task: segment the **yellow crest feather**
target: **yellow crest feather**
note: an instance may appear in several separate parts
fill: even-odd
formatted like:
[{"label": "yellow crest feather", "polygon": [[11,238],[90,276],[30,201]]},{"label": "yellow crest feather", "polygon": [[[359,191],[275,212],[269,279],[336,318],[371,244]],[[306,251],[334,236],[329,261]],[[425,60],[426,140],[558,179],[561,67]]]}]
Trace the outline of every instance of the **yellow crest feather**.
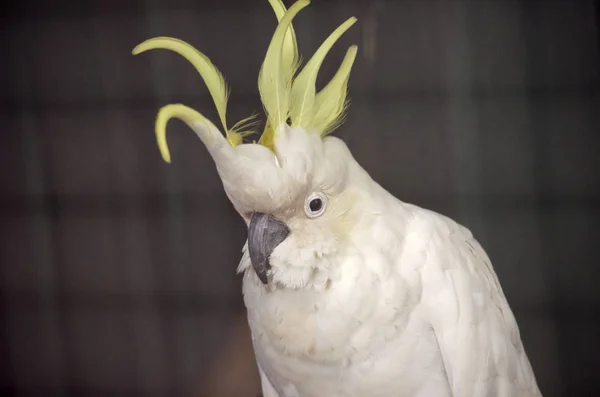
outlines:
[{"label": "yellow crest feather", "polygon": [[[297,42],[292,20],[301,10],[310,4],[310,0],[297,0],[287,11],[282,0],[268,0],[278,20],[278,25],[273,35],[258,76],[258,86],[261,99],[267,117],[264,131],[258,143],[273,149],[275,130],[290,119],[292,126],[299,126],[324,136],[342,123],[348,102],[346,98],[349,75],[357,54],[357,46],[350,47],[336,73],[329,83],[317,94],[315,85],[318,73],[324,59],[338,39],[357,21],[355,17],[350,18],[337,28],[322,44],[300,73],[295,77],[300,64]],[[255,123],[255,114],[242,120],[229,129],[226,122],[226,114],[229,91],[224,77],[206,56],[184,41],[167,37],[160,37],[147,40],[135,47],[133,51],[134,55],[153,49],[166,49],[177,53],[187,59],[197,70],[206,84],[215,104],[228,141],[234,147],[244,142],[242,138],[254,132],[251,128]],[[157,116],[155,128],[159,149],[164,160],[169,164],[171,160],[166,138],[166,125],[171,118],[178,118],[190,125],[201,121],[212,128],[213,124],[201,114],[190,108],[180,104],[173,104],[162,107]]]},{"label": "yellow crest feather", "polygon": [[310,4],[310,0],[299,0],[285,13],[278,25],[274,33],[259,73],[258,86],[263,106],[267,115],[267,125],[269,126],[264,132],[259,141],[259,143],[263,144],[271,139],[274,132],[280,125],[286,123],[289,115],[289,109],[290,91],[292,80],[296,70],[293,64],[283,64],[282,54],[284,39],[292,20],[298,12]]},{"label": "yellow crest feather", "polygon": [[332,79],[316,96],[315,115],[309,127],[320,132],[322,136],[326,135],[335,129],[342,123],[347,107],[347,87],[350,73],[359,48],[355,45],[349,48],[340,66]]},{"label": "yellow crest feather", "polygon": [[311,126],[317,109],[315,106],[316,94],[316,81],[319,70],[325,57],[339,38],[356,22],[356,18],[351,17],[341,25],[333,32],[329,36],[322,44],[295,79],[292,86],[291,95],[291,107],[290,114],[292,122],[292,126]]},{"label": "yellow crest feather", "polygon": [[[292,23],[290,23],[285,35],[283,45],[281,59],[282,57],[282,64],[285,71],[291,69],[296,70],[300,61],[298,51],[296,36]],[[278,21],[279,23],[287,11],[286,7],[281,0],[268,0],[276,15]]]},{"label": "yellow crest feather", "polygon": [[164,161],[168,163],[172,162],[166,139],[166,126],[169,120],[173,118],[176,118],[180,119],[189,125],[199,121],[204,122],[211,122],[198,112],[182,104],[170,104],[161,108],[158,113],[155,125],[156,136],[159,149]]},{"label": "yellow crest feather", "polygon": [[182,56],[194,66],[204,81],[212,97],[228,140],[234,146],[241,142],[241,135],[234,130],[227,129],[226,116],[227,103],[229,96],[229,91],[225,80],[222,74],[212,63],[208,57],[187,43],[178,39],[167,37],[158,37],[144,41],[133,49],[133,55],[137,55],[146,51],[154,49],[164,49],[172,51]]},{"label": "yellow crest feather", "polygon": [[[282,51],[281,60],[284,70],[290,70],[296,71],[300,63],[300,60],[295,32],[292,23],[290,23],[284,39]],[[264,128],[263,133],[259,139],[259,143],[273,150],[274,138],[275,131],[270,127],[270,123],[267,121]],[[281,0],[269,0],[269,2],[274,11],[278,21],[280,23],[287,11],[286,7]]]}]

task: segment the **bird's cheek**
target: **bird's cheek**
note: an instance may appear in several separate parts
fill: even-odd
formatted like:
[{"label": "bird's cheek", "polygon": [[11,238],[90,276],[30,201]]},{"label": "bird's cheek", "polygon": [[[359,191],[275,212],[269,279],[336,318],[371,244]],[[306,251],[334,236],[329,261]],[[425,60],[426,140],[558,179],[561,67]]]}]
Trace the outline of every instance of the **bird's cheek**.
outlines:
[{"label": "bird's cheek", "polygon": [[303,254],[306,251],[297,248],[292,239],[285,241],[273,250],[270,260],[271,267],[269,271],[272,279],[276,284],[283,285],[290,288],[300,288],[310,283],[314,269],[311,265],[312,261],[307,261]]},{"label": "bird's cheek", "polygon": [[280,269],[288,267],[292,258],[292,253],[293,251],[289,240],[293,240],[292,239],[291,233],[290,236],[275,248],[272,252],[270,256],[270,263],[273,268],[278,268]]},{"label": "bird's cheek", "polygon": [[293,232],[291,232],[288,238],[273,250],[270,258],[272,266],[282,269],[299,268],[310,268],[314,266],[315,262],[318,258],[313,247],[305,247],[297,241]]}]

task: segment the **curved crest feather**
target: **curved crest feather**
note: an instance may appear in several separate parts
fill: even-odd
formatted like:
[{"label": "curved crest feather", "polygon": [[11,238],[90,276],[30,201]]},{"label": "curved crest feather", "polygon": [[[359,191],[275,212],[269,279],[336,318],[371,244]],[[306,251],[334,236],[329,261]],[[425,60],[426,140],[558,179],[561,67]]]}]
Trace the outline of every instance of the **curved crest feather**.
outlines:
[{"label": "curved crest feather", "polygon": [[[280,125],[290,123],[324,136],[339,126],[343,121],[348,104],[347,95],[347,88],[350,72],[357,54],[357,46],[350,47],[335,75],[323,89],[317,93],[315,85],[318,73],[324,59],[338,39],[356,22],[356,18],[351,17],[338,27],[321,45],[297,76],[301,61],[298,50],[297,40],[292,21],[299,12],[310,4],[310,0],[298,0],[288,10],[281,0],[268,0],[278,20],[278,25],[272,37],[258,76],[258,87],[261,99],[266,115],[265,127],[258,143],[273,149],[274,133]],[[227,128],[226,111],[230,92],[224,77],[208,57],[184,41],[168,37],[157,37],[143,42],[134,48],[133,55],[154,49],[166,49],[177,53],[187,59],[196,69],[204,81],[214,102],[228,142],[233,147],[243,143],[243,138],[254,132],[256,114],[240,121],[231,128]],[[190,125],[205,124],[216,130],[213,124],[201,114],[191,108],[178,104],[163,106],[158,114],[155,127],[158,145],[163,158],[166,162],[170,162],[170,155],[166,139],[166,125],[169,119],[178,118]]]}]

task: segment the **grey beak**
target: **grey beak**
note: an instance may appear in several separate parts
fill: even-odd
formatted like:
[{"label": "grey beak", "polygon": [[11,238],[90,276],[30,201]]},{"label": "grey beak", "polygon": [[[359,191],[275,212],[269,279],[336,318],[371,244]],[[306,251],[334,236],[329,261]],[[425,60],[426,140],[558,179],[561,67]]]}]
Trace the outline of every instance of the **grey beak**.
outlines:
[{"label": "grey beak", "polygon": [[286,239],[290,232],[289,228],[282,222],[264,213],[254,212],[251,217],[248,229],[248,246],[250,259],[253,267],[257,275],[263,284],[268,284],[267,272],[271,267],[269,261],[269,257],[275,248]]}]

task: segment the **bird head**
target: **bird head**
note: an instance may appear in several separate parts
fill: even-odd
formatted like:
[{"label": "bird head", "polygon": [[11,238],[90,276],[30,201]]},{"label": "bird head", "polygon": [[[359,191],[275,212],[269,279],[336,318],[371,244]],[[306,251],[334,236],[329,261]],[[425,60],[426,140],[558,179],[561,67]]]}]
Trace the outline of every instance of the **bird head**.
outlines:
[{"label": "bird head", "polygon": [[146,40],[132,51],[137,54],[153,49],[169,49],[186,58],[197,70],[205,82],[217,108],[223,132],[200,113],[182,104],[171,104],[160,109],[156,121],[156,133],[159,149],[166,163],[171,161],[166,139],[166,124],[172,118],[180,118],[193,130],[204,144],[214,161],[227,196],[248,227],[248,238],[240,270],[254,273],[263,284],[276,284],[294,288],[326,282],[334,267],[332,259],[349,245],[349,236],[357,218],[353,212],[361,194],[356,182],[363,173],[343,141],[329,134],[343,122],[348,103],[347,90],[349,75],[357,54],[357,46],[350,47],[336,73],[325,87],[317,92],[316,79],[323,60],[334,44],[357,20],[352,16],[330,34],[302,69],[292,22],[293,18],[311,2],[300,0],[287,9],[280,0],[269,0],[279,22],[266,53],[258,78],[258,86],[266,117],[265,127],[258,142],[244,142],[251,132],[252,116],[229,128],[225,119],[229,90],[222,75],[206,56],[186,43],[175,38],[161,37]]}]

